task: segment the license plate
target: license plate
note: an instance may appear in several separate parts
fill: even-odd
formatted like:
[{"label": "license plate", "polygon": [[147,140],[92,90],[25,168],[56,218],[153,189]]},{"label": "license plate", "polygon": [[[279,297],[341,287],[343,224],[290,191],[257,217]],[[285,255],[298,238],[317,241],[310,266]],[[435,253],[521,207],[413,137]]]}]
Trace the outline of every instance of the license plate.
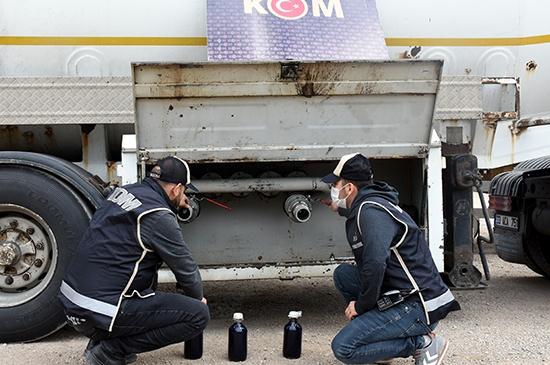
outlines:
[{"label": "license plate", "polygon": [[496,226],[513,229],[515,230],[519,230],[519,219],[520,218],[516,217],[497,214],[496,213],[494,221],[495,225]]}]

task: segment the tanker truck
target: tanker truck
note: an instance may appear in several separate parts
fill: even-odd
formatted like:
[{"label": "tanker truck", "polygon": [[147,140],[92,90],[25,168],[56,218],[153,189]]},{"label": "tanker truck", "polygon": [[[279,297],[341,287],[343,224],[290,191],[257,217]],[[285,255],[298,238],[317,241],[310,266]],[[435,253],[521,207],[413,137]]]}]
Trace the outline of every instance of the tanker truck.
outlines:
[{"label": "tanker truck", "polygon": [[[391,61],[307,61],[207,62],[207,0],[148,2],[102,0],[91,2],[25,0],[16,3],[0,0],[0,323],[0,342],[40,340],[66,323],[55,297],[63,274],[92,215],[115,185],[135,182],[145,176],[158,158],[173,153],[191,162],[194,181],[202,193],[193,198],[193,209],[180,217],[183,230],[205,280],[288,279],[332,274],[335,265],[351,258],[340,221],[317,203],[327,189],[318,179],[344,154],[358,151],[371,157],[377,179],[385,180],[399,188],[401,204],[425,232],[438,269],[454,287],[469,288],[480,286],[483,275],[473,264],[473,243],[491,238],[477,236],[472,213],[472,191],[481,187],[480,171],[486,179],[515,164],[550,153],[546,138],[550,132],[548,123],[524,123],[525,117],[546,111],[543,89],[550,76],[547,65],[550,38],[544,17],[546,6],[534,1],[451,2],[443,6],[435,0],[408,2],[389,0],[378,3],[378,14]],[[338,16],[338,0],[317,1],[320,16]],[[160,282],[174,282],[169,271],[161,269]],[[528,263],[539,272],[545,272],[541,265]]]}]

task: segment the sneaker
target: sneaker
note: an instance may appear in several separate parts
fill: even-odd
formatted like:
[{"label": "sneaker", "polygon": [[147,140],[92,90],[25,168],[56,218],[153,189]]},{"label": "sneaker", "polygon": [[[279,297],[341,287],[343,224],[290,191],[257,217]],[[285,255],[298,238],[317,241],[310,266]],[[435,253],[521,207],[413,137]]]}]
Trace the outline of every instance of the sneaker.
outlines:
[{"label": "sneaker", "polygon": [[[84,352],[84,356],[87,360],[90,355],[89,353],[92,348],[99,344],[99,341],[97,341],[90,339]],[[137,361],[137,355],[135,354],[129,354],[125,356],[125,363],[128,364],[132,363],[136,361]]]},{"label": "sneaker", "polygon": [[442,336],[434,336],[430,345],[422,349],[417,350],[414,355],[415,365],[441,365],[444,357],[448,349],[448,341],[443,338]]}]

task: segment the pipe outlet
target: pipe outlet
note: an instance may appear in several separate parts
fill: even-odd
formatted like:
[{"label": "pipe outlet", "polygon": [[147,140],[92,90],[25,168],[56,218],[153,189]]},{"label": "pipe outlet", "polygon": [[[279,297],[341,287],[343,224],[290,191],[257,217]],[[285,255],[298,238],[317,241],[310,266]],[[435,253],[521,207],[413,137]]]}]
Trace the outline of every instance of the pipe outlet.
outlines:
[{"label": "pipe outlet", "polygon": [[304,223],[308,221],[311,217],[312,211],[312,204],[306,196],[299,194],[293,194],[286,199],[284,206],[285,213],[288,215],[291,220],[297,223]]},{"label": "pipe outlet", "polygon": [[177,217],[180,222],[187,224],[192,222],[197,219],[200,214],[200,204],[197,199],[193,197],[188,197],[189,204],[189,208],[182,208],[178,209]]}]

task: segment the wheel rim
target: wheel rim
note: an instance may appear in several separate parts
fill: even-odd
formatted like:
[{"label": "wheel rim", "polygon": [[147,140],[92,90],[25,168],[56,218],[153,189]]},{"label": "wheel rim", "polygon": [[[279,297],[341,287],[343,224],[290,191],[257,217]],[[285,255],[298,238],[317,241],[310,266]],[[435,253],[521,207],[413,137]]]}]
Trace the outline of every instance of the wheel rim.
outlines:
[{"label": "wheel rim", "polygon": [[43,292],[51,281],[53,277],[57,263],[58,251],[54,234],[47,223],[39,216],[28,208],[11,204],[0,204],[0,307],[12,307],[23,304],[31,300]]}]

